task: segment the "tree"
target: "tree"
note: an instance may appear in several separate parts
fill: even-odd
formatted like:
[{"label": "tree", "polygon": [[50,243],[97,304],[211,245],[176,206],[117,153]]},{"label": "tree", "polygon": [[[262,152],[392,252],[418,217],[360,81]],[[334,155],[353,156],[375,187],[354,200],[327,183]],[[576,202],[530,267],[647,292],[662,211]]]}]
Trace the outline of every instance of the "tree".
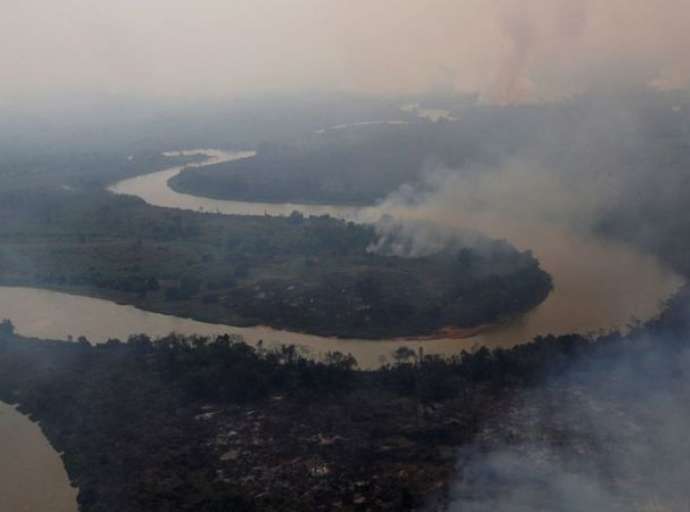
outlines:
[{"label": "tree", "polygon": [[15,332],[15,328],[12,322],[8,319],[4,319],[0,324],[0,336],[6,337],[11,336],[13,336]]},{"label": "tree", "polygon": [[156,291],[160,289],[159,280],[155,277],[151,277],[147,279],[146,283],[146,287],[147,289],[152,291]]},{"label": "tree", "polygon": [[290,223],[298,225],[303,223],[304,221],[304,215],[300,212],[296,210],[293,210],[288,218]]},{"label": "tree", "polygon": [[396,360],[397,364],[401,364],[406,363],[410,360],[416,358],[416,354],[415,351],[407,347],[401,346],[395,350],[392,357]]}]

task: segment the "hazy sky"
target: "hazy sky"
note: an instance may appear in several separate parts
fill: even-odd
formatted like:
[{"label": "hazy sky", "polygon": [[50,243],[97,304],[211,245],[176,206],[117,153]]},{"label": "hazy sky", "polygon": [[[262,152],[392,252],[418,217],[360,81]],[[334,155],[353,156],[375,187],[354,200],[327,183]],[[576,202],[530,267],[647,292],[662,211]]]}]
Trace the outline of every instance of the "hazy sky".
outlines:
[{"label": "hazy sky", "polygon": [[0,0],[0,30],[4,37],[0,50],[0,97],[4,103],[39,94],[71,92],[171,96],[234,96],[276,90],[324,89],[384,93],[418,92],[434,89],[481,92],[485,98],[500,102],[549,98],[596,86],[617,86],[624,83],[651,83],[665,88],[686,86],[690,72],[690,0],[114,0]]}]

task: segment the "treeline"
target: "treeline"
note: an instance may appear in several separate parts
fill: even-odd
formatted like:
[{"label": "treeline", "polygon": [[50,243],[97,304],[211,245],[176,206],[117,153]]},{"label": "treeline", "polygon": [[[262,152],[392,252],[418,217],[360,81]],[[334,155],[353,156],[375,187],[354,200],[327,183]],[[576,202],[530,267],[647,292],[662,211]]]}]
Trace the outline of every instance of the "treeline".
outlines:
[{"label": "treeline", "polygon": [[84,103],[84,98],[63,98],[58,109],[54,106],[34,104],[31,112],[23,112],[16,105],[0,107],[0,151],[7,157],[31,155],[63,160],[67,157],[85,153],[114,154],[119,153],[122,157],[142,151],[165,151],[210,147],[243,150],[255,148],[260,142],[304,135],[324,127],[370,119],[395,119],[414,116],[400,112],[399,107],[403,103],[420,101],[420,98],[386,98],[355,96],[343,94],[309,94],[275,95],[193,102],[159,101],[149,98],[144,101],[111,97],[95,98]]}]

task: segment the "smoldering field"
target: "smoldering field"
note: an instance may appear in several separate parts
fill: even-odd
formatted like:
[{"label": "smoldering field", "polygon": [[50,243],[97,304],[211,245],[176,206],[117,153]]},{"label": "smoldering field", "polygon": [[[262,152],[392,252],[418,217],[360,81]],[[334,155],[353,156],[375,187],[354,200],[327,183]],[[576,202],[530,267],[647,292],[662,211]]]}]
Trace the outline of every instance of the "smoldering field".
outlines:
[{"label": "smoldering field", "polygon": [[629,343],[630,353],[607,354],[606,347],[594,358],[577,363],[563,375],[556,376],[539,388],[518,392],[509,399],[505,410],[482,428],[473,444],[462,449],[459,454],[456,479],[451,488],[451,510],[481,512],[561,510],[571,512],[612,511],[686,511],[690,500],[690,492],[687,487],[690,455],[690,445],[687,434],[690,423],[690,377],[687,370],[690,354],[687,348],[668,349],[675,342],[647,337]]}]

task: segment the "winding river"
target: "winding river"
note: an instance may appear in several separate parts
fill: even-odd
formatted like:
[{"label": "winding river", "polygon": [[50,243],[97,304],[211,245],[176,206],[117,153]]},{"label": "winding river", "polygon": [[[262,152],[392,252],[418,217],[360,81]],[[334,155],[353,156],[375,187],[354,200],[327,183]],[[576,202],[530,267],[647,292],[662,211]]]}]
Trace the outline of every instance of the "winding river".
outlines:
[{"label": "winding river", "polygon": [[[643,254],[628,246],[573,232],[558,224],[520,221],[479,213],[445,219],[451,227],[475,229],[493,237],[507,239],[518,248],[532,250],[544,269],[553,276],[555,289],[541,305],[519,319],[485,329],[476,335],[461,339],[405,340],[400,339],[381,341],[331,338],[276,330],[264,326],[245,328],[207,323],[149,312],[103,300],[29,288],[0,287],[0,315],[11,319],[20,334],[45,338],[63,338],[83,335],[97,343],[112,337],[126,338],[131,334],[144,332],[154,337],[172,332],[208,334],[227,333],[239,334],[249,342],[263,341],[267,345],[293,343],[301,346],[316,357],[335,350],[352,353],[362,368],[372,368],[389,358],[394,349],[403,345],[414,349],[423,345],[426,354],[452,355],[477,346],[510,347],[543,334],[592,333],[625,327],[632,319],[647,320],[659,312],[662,301],[682,284],[683,280],[651,256]],[[387,214],[409,219],[440,218],[432,209],[388,206],[358,207],[321,205],[257,203],[209,199],[175,192],[168,187],[167,181],[182,170],[181,166],[117,182],[108,189],[114,193],[138,196],[150,204],[170,208],[244,215],[288,215],[295,210],[307,215],[329,215],[357,222],[372,222]],[[199,165],[253,157],[250,151],[230,153],[217,150],[189,150],[183,154],[204,153],[209,159]]]},{"label": "winding river", "polygon": [[[265,344],[296,343],[316,357],[332,350],[353,353],[362,368],[375,367],[387,360],[394,349],[404,345],[414,349],[423,346],[425,353],[451,355],[477,346],[510,347],[541,334],[588,333],[623,328],[633,319],[646,320],[658,313],[662,302],[684,281],[652,257],[627,246],[574,232],[559,224],[519,221],[484,212],[470,215],[452,216],[444,220],[450,227],[475,229],[495,238],[505,238],[521,249],[530,249],[554,279],[555,288],[545,302],[520,319],[486,329],[479,334],[463,339],[408,340],[373,341],[329,338],[274,330],[266,327],[241,328],[152,313],[102,300],[31,288],[0,287],[0,317],[12,319],[19,334],[45,338],[64,338],[82,335],[97,343],[112,337],[126,338],[129,334],[145,332],[153,337],[171,332],[209,334],[229,332],[241,335],[249,342],[263,340]],[[0,406],[0,452],[5,462],[21,456],[27,472],[12,472],[13,466],[0,463],[0,510],[37,510],[76,511],[73,491],[69,486],[57,455],[51,451],[36,426],[7,406]],[[150,204],[170,208],[244,215],[287,215],[294,211],[309,215],[329,215],[357,222],[372,222],[385,213],[404,219],[439,219],[432,207],[414,208],[379,206],[362,208],[320,205],[256,203],[208,199],[175,192],[166,185],[169,179],[181,171],[181,166],[125,180],[108,187],[112,193],[138,196]],[[250,151],[230,153],[216,150],[190,150],[183,154],[206,154],[209,160],[193,165],[204,165],[254,156]],[[41,480],[29,492],[23,482]],[[25,500],[8,504],[3,499],[20,500],[23,494]],[[27,481],[29,473],[36,478]]]},{"label": "winding river", "polygon": [[[633,319],[646,320],[659,312],[661,302],[683,283],[681,278],[661,265],[659,261],[628,246],[569,230],[564,225],[504,218],[485,212],[450,217],[439,215],[432,206],[412,208],[387,204],[373,207],[359,207],[282,203],[258,203],[209,199],[176,192],[167,186],[167,181],[181,171],[181,166],[121,181],[108,189],[114,193],[138,196],[150,204],[163,207],[241,215],[288,215],[295,210],[307,215],[328,215],[357,222],[375,222],[385,213],[403,219],[444,221],[452,228],[474,229],[493,237],[506,239],[522,250],[530,249],[554,279],[555,288],[545,302],[520,319],[487,329],[475,336],[462,339],[408,340],[375,341],[336,339],[277,331],[263,327],[243,328],[203,324],[189,320],[172,319],[104,304],[120,320],[119,325],[129,325],[131,329],[162,334],[171,329],[171,321],[180,332],[235,332],[251,342],[262,340],[268,343],[292,342],[301,345],[315,354],[336,350],[353,353],[363,368],[377,367],[397,347],[404,345],[414,348],[423,345],[426,353],[449,355],[481,345],[492,347],[509,347],[541,334],[588,333],[624,328]],[[113,334],[109,325],[87,331],[88,326],[66,311],[59,318],[43,318],[53,335],[84,334],[98,340]],[[200,165],[253,157],[253,152],[228,153],[216,150],[202,150],[210,159]],[[75,300],[51,293],[22,291],[17,293],[35,293],[44,300],[63,304]],[[20,331],[44,336],[46,331],[39,331],[27,323],[17,323]],[[41,311],[55,310],[53,305]],[[28,298],[21,297],[18,302],[25,302]],[[11,306],[0,303],[0,309]],[[75,309],[87,304],[74,304]],[[93,304],[92,299],[85,299],[86,303]]]}]

